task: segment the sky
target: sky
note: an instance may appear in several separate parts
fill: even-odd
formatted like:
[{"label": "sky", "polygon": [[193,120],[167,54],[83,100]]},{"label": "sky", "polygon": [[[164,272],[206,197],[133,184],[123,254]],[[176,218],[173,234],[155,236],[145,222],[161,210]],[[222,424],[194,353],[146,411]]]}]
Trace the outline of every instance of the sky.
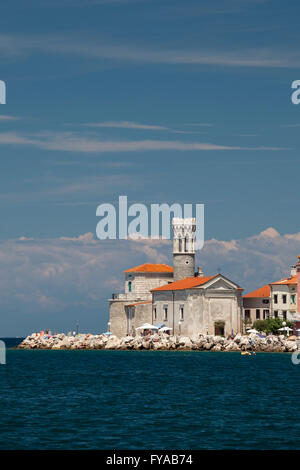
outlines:
[{"label": "sky", "polygon": [[97,205],[104,203],[117,204],[120,195],[127,195],[129,203],[205,203],[205,245],[197,254],[197,261],[208,275],[220,270],[247,291],[286,275],[300,252],[298,212],[300,106],[291,103],[292,82],[300,78],[299,25],[300,6],[298,1],[260,0],[185,0],[10,0],[1,2],[0,33],[0,80],[5,81],[7,89],[6,105],[0,104],[0,328],[0,336],[21,336],[40,329],[72,330],[79,321],[81,331],[101,332],[107,328],[109,296],[123,289],[123,270],[145,262],[172,262],[169,241],[148,241],[98,240],[95,235]]}]

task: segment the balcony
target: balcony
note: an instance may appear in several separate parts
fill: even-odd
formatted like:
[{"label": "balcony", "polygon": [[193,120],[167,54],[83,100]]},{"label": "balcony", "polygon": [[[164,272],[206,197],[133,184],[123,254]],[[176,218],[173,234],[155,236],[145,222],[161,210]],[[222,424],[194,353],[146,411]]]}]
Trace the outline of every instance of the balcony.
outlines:
[{"label": "balcony", "polygon": [[137,301],[152,300],[152,295],[150,292],[140,293],[134,293],[130,292],[132,293],[112,293],[111,298],[110,300],[121,301]]}]

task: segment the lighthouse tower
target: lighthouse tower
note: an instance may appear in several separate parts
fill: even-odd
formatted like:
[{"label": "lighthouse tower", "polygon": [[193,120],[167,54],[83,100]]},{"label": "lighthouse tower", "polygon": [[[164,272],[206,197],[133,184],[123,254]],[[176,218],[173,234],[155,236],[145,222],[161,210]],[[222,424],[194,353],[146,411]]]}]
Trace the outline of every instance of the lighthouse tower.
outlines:
[{"label": "lighthouse tower", "polygon": [[187,277],[194,277],[195,273],[195,251],[194,242],[196,226],[196,218],[173,218],[172,223],[172,227],[174,235],[173,242],[173,254],[174,276],[174,282]]}]

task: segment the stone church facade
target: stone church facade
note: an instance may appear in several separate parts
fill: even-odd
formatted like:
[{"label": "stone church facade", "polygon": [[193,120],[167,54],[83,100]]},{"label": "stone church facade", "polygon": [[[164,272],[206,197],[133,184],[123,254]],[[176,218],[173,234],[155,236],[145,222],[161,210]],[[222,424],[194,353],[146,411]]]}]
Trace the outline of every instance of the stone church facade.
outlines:
[{"label": "stone church facade", "polygon": [[120,338],[129,334],[135,333],[135,328],[147,322],[151,322],[152,314],[152,295],[151,290],[157,287],[165,285],[169,282],[173,282],[173,267],[163,264],[154,264],[146,263],[125,271],[125,284],[124,293],[114,294],[110,300],[110,331]]},{"label": "stone church facade", "polygon": [[195,274],[195,251],[194,247],[195,219],[185,219],[173,218],[172,225],[174,234],[173,243],[173,267],[161,264],[145,264],[125,271],[125,293],[113,295],[110,301],[110,331],[118,337],[135,334],[136,328],[145,323],[162,324],[170,328],[171,334],[194,337],[200,334],[218,334],[226,336],[242,331],[242,289],[235,283],[220,274],[205,277],[200,268]]}]

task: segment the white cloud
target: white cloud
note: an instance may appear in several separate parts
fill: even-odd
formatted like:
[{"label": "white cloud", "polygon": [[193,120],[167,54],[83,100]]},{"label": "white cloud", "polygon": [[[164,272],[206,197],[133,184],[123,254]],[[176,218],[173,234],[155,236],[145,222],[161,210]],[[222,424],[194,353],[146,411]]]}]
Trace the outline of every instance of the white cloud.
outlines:
[{"label": "white cloud", "polygon": [[0,145],[28,145],[47,150],[88,153],[119,152],[154,151],[166,151],[170,150],[177,151],[203,151],[226,150],[273,151],[290,150],[286,148],[266,146],[250,147],[231,146],[202,142],[188,142],[176,140],[125,140],[119,141],[98,139],[93,136],[77,134],[69,132],[67,133],[44,133],[26,136],[21,134],[13,133],[0,133]]},{"label": "white cloud", "polygon": [[89,232],[89,233],[84,234],[77,237],[60,237],[60,240],[71,241],[76,242],[80,242],[86,244],[95,244],[96,242],[93,233]]},{"label": "white cloud", "polygon": [[258,234],[242,239],[227,241],[217,240],[213,239],[205,242],[203,250],[198,253],[199,264],[203,266],[205,272],[209,270],[210,273],[214,273],[220,268],[222,273],[236,282],[245,289],[245,293],[255,289],[269,282],[275,281],[289,275],[291,265],[296,263],[298,254],[300,254],[300,233],[280,235],[276,229],[270,227]]},{"label": "white cloud", "polygon": [[168,130],[168,128],[164,126],[143,124],[127,121],[106,121],[108,122],[93,123],[85,124],[83,125],[87,127],[104,128],[121,128],[126,129],[147,130]]},{"label": "white cloud", "polygon": [[106,40],[80,41],[75,37],[54,35],[36,36],[16,36],[1,34],[0,39],[0,57],[24,57],[36,53],[60,54],[77,56],[87,59],[109,60],[121,62],[131,62],[170,65],[174,64],[191,65],[212,65],[238,67],[245,67],[298,68],[300,64],[300,55],[298,51],[285,50],[278,47],[234,50],[228,51],[224,50],[190,49],[165,49],[148,46],[140,47],[128,44],[109,44]]},{"label": "white cloud", "polygon": [[6,115],[0,115],[0,121],[15,121],[20,119],[22,118],[14,116]]},{"label": "white cloud", "polygon": [[269,227],[269,228],[263,231],[258,235],[257,234],[257,238],[270,238],[274,239],[275,238],[280,237],[280,235],[278,231],[271,227]]},{"label": "white cloud", "polygon": [[207,132],[195,131],[191,131],[177,130],[173,130],[170,132],[177,134],[189,134],[200,135],[207,134]]}]

